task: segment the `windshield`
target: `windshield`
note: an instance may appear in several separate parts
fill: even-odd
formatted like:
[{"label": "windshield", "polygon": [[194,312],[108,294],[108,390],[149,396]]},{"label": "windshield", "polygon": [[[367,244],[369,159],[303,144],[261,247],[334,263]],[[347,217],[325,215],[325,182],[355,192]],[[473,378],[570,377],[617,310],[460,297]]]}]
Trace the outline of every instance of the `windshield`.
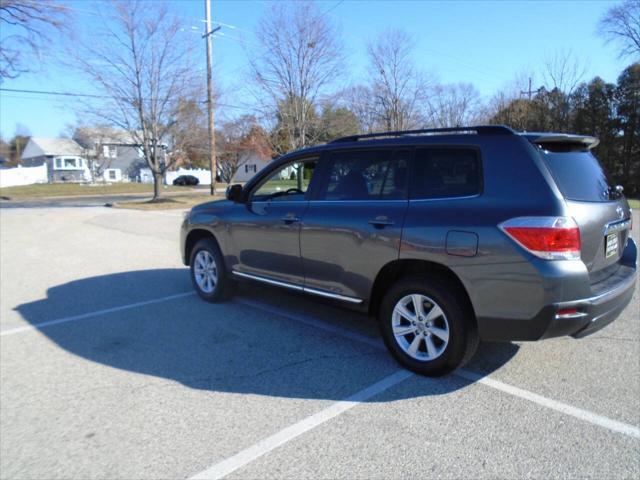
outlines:
[{"label": "windshield", "polygon": [[569,200],[599,202],[612,200],[619,196],[611,187],[605,172],[596,157],[590,151],[577,151],[555,152],[540,149],[541,155],[549,168],[558,186],[565,198]]}]

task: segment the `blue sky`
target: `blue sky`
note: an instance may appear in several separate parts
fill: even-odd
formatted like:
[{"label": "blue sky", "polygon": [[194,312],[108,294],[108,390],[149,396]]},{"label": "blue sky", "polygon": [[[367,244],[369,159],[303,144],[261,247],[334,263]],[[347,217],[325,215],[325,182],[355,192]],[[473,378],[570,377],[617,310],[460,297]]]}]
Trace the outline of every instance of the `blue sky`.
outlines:
[{"label": "blue sky", "polygon": [[[404,28],[416,40],[415,63],[444,83],[470,82],[487,98],[506,87],[518,72],[530,71],[535,74],[534,87],[542,83],[541,70],[544,59],[558,52],[570,52],[586,66],[585,81],[597,75],[612,83],[631,60],[618,59],[615,45],[606,45],[596,34],[597,21],[613,2],[603,1],[408,1],[327,0],[318,2],[320,7],[341,29],[349,66],[345,81],[354,84],[366,79],[366,42],[389,27]],[[251,1],[212,0],[214,21],[223,22],[222,35],[214,39],[215,75],[222,88],[225,102],[233,104],[245,104],[247,99],[243,88],[245,67],[254,42],[253,33],[256,23],[269,10],[271,1]],[[35,136],[58,136],[66,126],[77,121],[74,112],[64,99],[28,94],[0,92],[0,132],[4,138],[11,137],[18,124],[24,125]],[[90,92],[92,87],[70,72],[44,59],[37,71],[3,83],[1,87],[18,89]],[[185,34],[198,38],[197,30],[203,28],[204,0],[175,0],[171,6],[184,22]],[[78,20],[90,28],[97,18],[89,13],[95,6],[107,8],[94,0],[76,0],[68,3],[75,12]],[[196,59],[204,67],[204,42]],[[223,117],[233,115],[237,110],[221,111]]]}]

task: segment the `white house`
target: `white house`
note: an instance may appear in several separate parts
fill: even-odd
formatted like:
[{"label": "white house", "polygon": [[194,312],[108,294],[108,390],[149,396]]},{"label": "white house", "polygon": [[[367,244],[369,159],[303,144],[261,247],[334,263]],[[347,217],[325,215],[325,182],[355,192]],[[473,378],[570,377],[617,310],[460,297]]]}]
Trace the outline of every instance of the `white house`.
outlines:
[{"label": "white house", "polygon": [[[247,152],[245,157],[241,158],[239,162],[239,168],[231,179],[231,183],[244,183],[251,179],[254,175],[270,163],[272,159],[269,157],[264,157],[256,152]],[[210,169],[188,169],[180,167],[177,170],[167,171],[164,178],[164,183],[168,185],[172,184],[173,180],[182,175],[191,175],[197,177],[200,185],[210,185]],[[150,168],[142,168],[139,172],[140,183],[153,183],[153,176]],[[222,167],[218,164],[218,180],[220,180]]]},{"label": "white house", "polygon": [[81,182],[90,180],[90,173],[86,159],[82,157],[82,148],[76,141],[69,139],[43,138],[37,138],[31,137],[22,153],[21,164],[26,167],[34,167],[43,165],[47,165],[48,177],[48,182]]},{"label": "white house", "polygon": [[252,178],[256,173],[268,165],[272,161],[271,157],[263,156],[256,152],[246,152],[246,158],[241,159],[239,169],[232,178],[231,183],[241,183],[246,182]]},{"label": "white house", "polygon": [[94,174],[101,172],[102,178],[105,182],[140,181],[140,170],[146,166],[141,147],[129,132],[99,125],[98,127],[86,127],[78,128],[74,133],[74,139],[82,147],[86,157],[93,162]]}]

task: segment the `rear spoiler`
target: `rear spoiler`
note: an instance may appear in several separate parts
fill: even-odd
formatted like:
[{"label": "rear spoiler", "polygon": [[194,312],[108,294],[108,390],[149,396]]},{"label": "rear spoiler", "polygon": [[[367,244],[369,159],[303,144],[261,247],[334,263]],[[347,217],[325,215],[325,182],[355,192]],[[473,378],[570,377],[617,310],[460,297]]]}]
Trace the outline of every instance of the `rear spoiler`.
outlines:
[{"label": "rear spoiler", "polygon": [[533,143],[541,146],[546,145],[555,145],[559,146],[563,145],[573,145],[580,146],[589,150],[593,149],[600,143],[599,139],[591,136],[587,136],[570,134],[543,134],[525,133],[524,136]]}]

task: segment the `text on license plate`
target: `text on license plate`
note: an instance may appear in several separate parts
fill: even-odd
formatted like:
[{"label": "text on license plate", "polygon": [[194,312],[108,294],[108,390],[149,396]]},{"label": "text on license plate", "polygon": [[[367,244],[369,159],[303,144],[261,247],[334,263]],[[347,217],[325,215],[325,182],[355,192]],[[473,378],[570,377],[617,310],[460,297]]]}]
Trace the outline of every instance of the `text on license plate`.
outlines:
[{"label": "text on license plate", "polygon": [[605,258],[609,258],[618,254],[618,233],[613,233],[609,234],[605,237]]}]

